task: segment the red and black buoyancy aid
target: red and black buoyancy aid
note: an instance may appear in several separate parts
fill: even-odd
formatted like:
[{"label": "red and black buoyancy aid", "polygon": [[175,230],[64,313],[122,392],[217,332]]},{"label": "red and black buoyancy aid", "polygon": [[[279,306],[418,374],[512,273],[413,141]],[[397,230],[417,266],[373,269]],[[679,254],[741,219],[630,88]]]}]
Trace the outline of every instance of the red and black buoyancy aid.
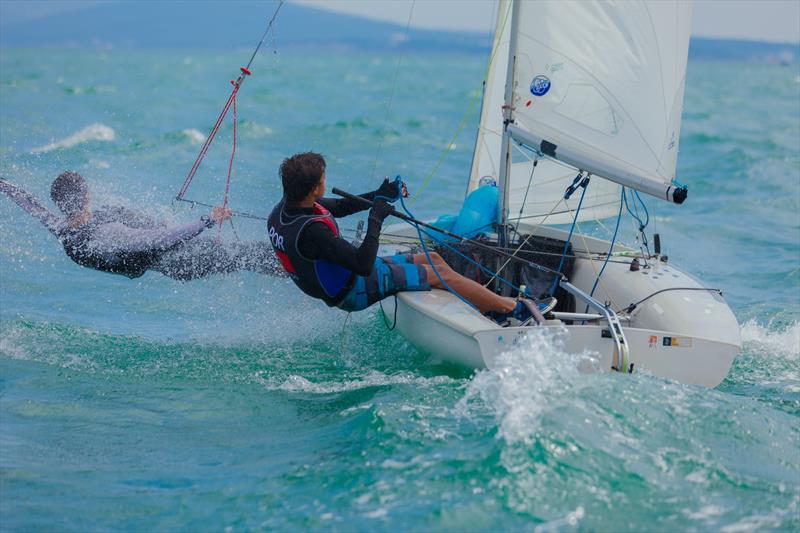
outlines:
[{"label": "red and black buoyancy aid", "polygon": [[299,251],[298,242],[304,228],[313,223],[321,223],[327,226],[336,238],[340,238],[339,228],[333,216],[321,205],[315,202],[312,214],[288,214],[286,208],[285,196],[273,209],[268,218],[268,228],[270,240],[277,256],[290,277],[301,290],[310,296],[323,300],[330,306],[338,305],[352,287],[356,277],[354,272],[337,264],[324,260],[313,260],[306,257]]}]

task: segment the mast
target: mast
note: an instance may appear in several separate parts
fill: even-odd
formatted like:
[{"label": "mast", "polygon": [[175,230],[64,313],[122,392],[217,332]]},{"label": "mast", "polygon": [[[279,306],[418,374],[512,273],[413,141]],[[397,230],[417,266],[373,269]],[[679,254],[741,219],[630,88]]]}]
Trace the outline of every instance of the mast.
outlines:
[{"label": "mast", "polygon": [[497,218],[500,223],[498,233],[500,246],[505,246],[507,242],[508,231],[507,226],[507,219],[512,157],[511,135],[508,129],[509,124],[513,123],[514,117],[513,109],[514,81],[514,70],[517,50],[519,19],[519,4],[518,0],[512,0],[512,5],[509,47],[503,110],[504,122],[501,146],[500,174],[498,212]]}]

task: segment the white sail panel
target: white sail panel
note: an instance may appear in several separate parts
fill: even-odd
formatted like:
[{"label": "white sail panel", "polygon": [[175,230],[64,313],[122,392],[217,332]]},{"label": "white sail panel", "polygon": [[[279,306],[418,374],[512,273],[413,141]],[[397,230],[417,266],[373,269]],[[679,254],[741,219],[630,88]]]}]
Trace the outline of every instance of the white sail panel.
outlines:
[{"label": "white sail panel", "polygon": [[653,194],[667,192],[675,175],[691,17],[691,4],[686,1],[628,1],[561,0],[553,1],[520,2],[516,7],[520,27],[514,75],[515,137],[525,141],[546,141],[555,145],[556,158],[562,148],[568,162],[622,184]]},{"label": "white sail panel", "polygon": [[[568,202],[563,201],[564,192],[577,175],[577,171],[553,160],[544,158],[539,160],[531,179],[532,164],[528,162],[512,163],[507,220],[515,224],[518,220],[530,224],[539,224],[554,225],[571,223],[575,217],[575,213],[582,190],[578,189]],[[602,219],[618,215],[621,196],[620,186],[615,183],[595,177],[589,183],[577,221]]]},{"label": "white sail panel", "polygon": [[509,48],[509,35],[511,24],[511,0],[501,0],[498,7],[493,44],[484,86],[481,113],[467,193],[477,188],[482,177],[490,177],[499,183],[499,174],[503,128],[502,108],[504,101],[504,89],[506,78]]},{"label": "white sail panel", "polygon": [[[481,178],[488,177],[499,183],[499,178],[503,121],[502,110],[508,60],[509,36],[511,25],[511,1],[505,0],[499,3],[492,53],[488,67],[479,125],[467,193],[478,187]],[[575,177],[576,171],[549,159],[540,159],[531,181],[532,164],[528,155],[515,151],[512,156],[513,161],[510,181],[508,218],[513,222],[519,218],[530,223],[563,224],[571,222],[575,212],[567,211],[563,203],[558,205],[566,189]],[[588,190],[578,221],[610,217],[618,213],[619,188],[616,184],[595,179]],[[525,204],[520,216],[523,199]]]}]

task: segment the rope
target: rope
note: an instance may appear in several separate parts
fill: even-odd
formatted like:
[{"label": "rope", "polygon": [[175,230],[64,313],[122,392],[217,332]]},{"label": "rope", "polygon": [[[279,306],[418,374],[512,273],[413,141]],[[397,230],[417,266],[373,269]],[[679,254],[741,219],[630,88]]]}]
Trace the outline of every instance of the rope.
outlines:
[{"label": "rope", "polygon": [[[420,197],[422,192],[428,187],[432,179],[439,169],[448,153],[463,129],[479,96],[481,97],[483,90],[475,94],[469,104],[463,116],[455,133],[443,150],[439,158],[433,168],[423,182],[422,186],[417,191],[415,197],[410,200],[410,205],[414,203],[416,199]],[[481,87],[484,88],[490,70],[499,48],[500,40],[499,38],[494,46],[481,83]],[[502,35],[506,23],[510,12],[510,2],[509,6],[504,17],[502,25],[497,35]]]},{"label": "rope", "polygon": [[[226,185],[223,203],[223,210],[227,208],[229,200],[229,196],[233,163],[236,151],[237,131],[237,113],[235,93],[238,92],[238,88],[234,90],[233,101],[233,119],[232,142],[232,149],[227,176]],[[219,239],[221,232],[224,220],[220,220],[217,238]],[[233,229],[233,224],[231,220],[231,226]]]},{"label": "rope", "polygon": [[238,90],[238,86],[235,85],[233,90],[205,141],[197,157],[185,179],[181,188],[176,197],[180,202],[188,189],[199,167],[219,129],[225,117]]},{"label": "rope", "polygon": [[691,291],[704,291],[717,292],[721,297],[722,293],[721,289],[715,288],[693,287],[671,287],[657,291],[634,303],[623,309],[618,310],[617,313],[621,313],[623,312],[630,313],[639,305],[645,301],[661,293],[665,292],[678,290]]},{"label": "rope", "polygon": [[[405,50],[406,49],[402,48],[397,63],[394,74],[389,100],[387,107],[383,125],[380,131],[379,138],[371,174],[374,177],[378,162],[379,157],[382,150],[386,126],[387,126],[396,89],[399,72]],[[403,42],[407,42],[412,18],[416,0],[413,0],[410,8]]]},{"label": "rope", "polygon": [[254,51],[246,67],[249,70],[252,63],[254,59],[265,39],[268,33],[272,27],[275,20],[281,8],[284,3],[284,0],[279,0],[279,4],[276,9],[271,18],[266,29]]},{"label": "rope", "polygon": [[[424,253],[434,273],[442,284],[444,288],[454,295],[471,308],[477,310],[477,308],[470,302],[449,286],[440,274],[431,258],[424,239],[419,225],[416,222],[406,221],[416,229],[418,234],[420,243]],[[415,218],[405,204],[403,197],[400,197],[401,206],[408,216],[413,219]]]},{"label": "rope", "polygon": [[[462,253],[454,247],[443,241],[438,241],[448,249],[479,268],[487,274],[492,275],[492,279],[497,279],[512,288],[517,292],[521,292],[521,288],[513,284],[513,283],[502,277],[497,273],[482,265],[475,260]],[[419,230],[424,234],[436,240],[430,233],[424,230]]]},{"label": "rope", "polygon": [[649,243],[645,231],[645,229],[649,223],[649,213],[642,199],[638,194],[638,191],[634,191],[635,196],[642,205],[645,211],[646,217],[645,223],[642,221],[638,213],[638,209],[635,201],[633,204],[634,207],[633,212],[630,208],[627,199],[627,193],[623,196],[626,209],[631,216],[639,223],[638,230],[641,237],[642,255],[646,257],[650,257]]},{"label": "rope", "polygon": [[[555,204],[551,210],[542,220],[542,221],[533,228],[525,239],[514,251],[502,266],[498,269],[498,273],[503,271],[510,262],[523,248],[534,235],[536,230],[543,225],[547,219],[558,207],[564,200],[562,198]],[[531,252],[533,253],[537,253],[541,255],[558,255],[567,257],[566,253],[558,254],[549,254],[545,252]],[[493,277],[483,286],[488,286],[494,279]]]},{"label": "rope", "polygon": [[240,73],[236,80],[232,80],[233,89],[217,119],[199,152],[182,185],[175,199],[179,201],[185,201],[184,197],[219,129],[232,105],[234,110],[233,127],[234,134],[233,151],[229,165],[228,177],[223,205],[227,207],[230,185],[230,178],[236,146],[236,96],[246,76],[251,74],[250,67],[265,39],[272,27],[285,0],[280,1],[268,24],[266,29],[249,60],[246,67],[240,67]]},{"label": "rope", "polygon": [[382,299],[378,302],[381,310],[384,323],[388,331],[392,331],[396,328],[397,322],[397,296],[395,293],[394,298],[394,304],[395,304],[393,316],[393,321],[391,327],[386,318],[386,314],[382,304]]},{"label": "rope", "polygon": [[[597,275],[589,296],[593,296],[593,295],[612,254],[619,228],[622,214],[623,202],[622,198],[620,198],[620,205],[618,215],[614,232],[606,258],[600,271]],[[626,191],[624,186],[620,195],[624,196]],[[587,306],[584,312],[588,312],[588,304]]]},{"label": "rope", "polygon": [[[566,255],[566,253],[570,243],[573,232],[577,223],[577,221],[585,195],[588,188],[588,181],[585,182],[581,179],[582,192],[568,236],[562,254],[557,271],[560,275]],[[558,284],[558,278],[555,278],[551,287],[550,294],[553,297]]]},{"label": "rope", "polygon": [[[247,218],[264,221],[268,221],[268,218],[261,216],[252,214],[247,212],[237,211],[232,211],[232,215],[243,218]],[[180,201],[191,204],[189,208],[194,208],[195,205],[212,208],[215,207],[214,205],[195,200],[185,198]]]},{"label": "rope", "polygon": [[[531,171],[525,194],[519,211],[517,220],[522,219],[522,216],[527,199],[531,186],[535,171],[538,164],[538,157],[533,162]],[[515,227],[515,231],[519,237],[519,235],[516,226]]]}]

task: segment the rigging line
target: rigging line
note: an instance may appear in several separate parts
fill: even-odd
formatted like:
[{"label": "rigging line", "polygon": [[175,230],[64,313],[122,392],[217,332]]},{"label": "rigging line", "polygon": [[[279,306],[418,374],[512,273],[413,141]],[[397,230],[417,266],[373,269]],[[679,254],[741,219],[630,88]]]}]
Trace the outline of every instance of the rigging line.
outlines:
[{"label": "rigging line", "polygon": [[[579,174],[580,184],[577,186],[582,186],[582,190],[581,195],[569,233],[563,249],[562,254],[557,271],[560,274],[570,243],[573,232],[577,223],[583,201],[587,191],[589,183],[588,179],[590,175],[585,178],[581,177],[583,173]],[[556,276],[553,281],[550,291],[550,295],[554,296],[559,280]]]},{"label": "rigging line", "polygon": [[238,89],[236,86],[232,92],[205,141],[183,184],[175,199],[181,200],[188,189],[198,169],[218,131],[228,111]]},{"label": "rigging line", "polygon": [[[233,104],[233,119],[232,142],[232,149],[227,176],[226,186],[223,203],[223,211],[227,208],[228,204],[231,181],[231,176],[234,159],[236,151],[237,133],[237,110],[235,93],[239,90],[238,89],[234,91]],[[217,238],[220,238],[224,220],[220,220]],[[234,228],[234,234],[239,240],[232,222],[231,220],[231,227]]]},{"label": "rigging line", "polygon": [[[560,214],[571,213],[573,210],[568,208],[560,211],[552,211],[546,215],[535,214],[531,215],[526,215],[520,218],[509,218],[508,221],[511,222],[516,221],[518,222],[522,220],[541,218],[544,216],[546,217],[554,214],[558,215]],[[603,207],[609,205],[616,205],[616,202],[608,202],[600,204],[595,204],[591,207],[594,208]],[[543,224],[543,220],[542,223],[537,224],[536,229]],[[557,207],[560,204],[556,204]]]},{"label": "rigging line", "polygon": [[[582,230],[579,223],[576,224],[578,235],[581,239],[584,249],[588,250],[589,248],[585,234]],[[582,259],[588,260],[596,277],[599,279],[599,273],[595,263],[596,259],[590,255]],[[607,290],[601,278],[598,284],[607,294],[611,304],[616,305],[613,299],[610,295],[610,291]],[[614,261],[610,260],[608,261],[620,264],[629,264],[629,261]],[[607,255],[606,259],[608,259]]]},{"label": "rigging line", "polygon": [[[400,52],[395,70],[389,99],[384,119],[384,122],[379,135],[378,145],[373,164],[373,168],[370,175],[374,178],[380,154],[382,150],[386,127],[387,127],[393,101],[396,90],[399,73],[402,60],[405,54],[405,48],[403,47]],[[414,9],[416,0],[412,0],[406,27],[403,43],[407,42]]]},{"label": "rigging line", "polygon": [[510,287],[516,292],[520,293],[522,292],[520,287],[515,285],[510,281],[498,275],[498,273],[493,271],[487,267],[484,266],[474,259],[462,253],[454,247],[447,243],[439,240],[434,237],[428,232],[424,230],[420,230],[421,232],[442,245],[468,262],[474,265],[487,274],[492,275],[493,279],[496,278]]},{"label": "rigging line", "polygon": [[[510,262],[522,249],[535,234],[535,233],[544,223],[547,219],[565,200],[562,197],[553,207],[549,213],[545,215],[541,222],[532,228],[526,238],[515,250],[502,266],[497,271],[498,274],[503,271]],[[493,277],[483,286],[487,287],[494,279]],[[558,255],[563,257],[563,253]],[[572,211],[568,209],[566,212]]]},{"label": "rigging line", "polygon": [[187,191],[199,167],[218,131],[232,104],[235,100],[236,95],[245,77],[251,73],[249,69],[266,36],[271,29],[284,0],[280,0],[280,2],[272,16],[262,37],[255,49],[248,63],[247,67],[241,67],[239,77],[234,81],[232,80],[233,89],[226,102],[211,131],[205,141],[196,159],[186,177],[176,197],[177,200],[181,200]]},{"label": "rigging line", "polygon": [[[620,204],[614,232],[612,239],[610,243],[609,251],[599,273],[598,273],[590,293],[592,297],[601,278],[613,252],[619,228],[622,215],[623,205],[622,197],[620,197]],[[623,186],[621,194],[625,194],[625,189]],[[584,312],[588,312],[588,303]]]},{"label": "rigging line", "polygon": [[[453,294],[469,307],[477,311],[477,307],[470,302],[464,297],[454,290],[449,285],[440,274],[437,268],[431,258],[424,239],[422,235],[422,231],[418,223],[407,220],[417,231],[420,243],[429,265],[446,290]],[[403,210],[407,213],[408,217],[415,220],[414,216],[406,206],[403,198],[401,194],[400,200]]]},{"label": "rigging line", "polygon": [[633,212],[629,206],[627,199],[627,194],[625,194],[624,199],[626,209],[631,216],[639,223],[638,232],[641,238],[636,238],[640,243],[640,249],[643,256],[650,257],[649,243],[646,234],[644,230],[649,222],[649,213],[647,222],[642,222],[641,218],[639,217],[635,202]]},{"label": "rigging line", "polygon": [[279,3],[270,20],[266,29],[254,51],[246,67],[249,71],[251,65],[253,61],[264,41],[264,40],[272,27],[275,20],[281,8],[284,3],[284,0],[279,0]]},{"label": "rigging line", "polygon": [[384,324],[387,328],[387,331],[392,331],[396,328],[397,322],[397,294],[394,294],[394,306],[393,321],[390,327],[387,319],[385,309],[384,311],[382,300],[379,300],[379,306],[381,310]]},{"label": "rigging line", "polygon": [[[645,228],[649,225],[650,217],[649,212],[645,203],[642,199],[639,194],[639,191],[634,190],[634,194],[636,198],[641,205],[645,213],[645,217],[646,217],[644,224]],[[637,212],[638,214],[638,209]]]},{"label": "rigging line", "polygon": [[657,291],[636,302],[631,304],[623,309],[616,311],[618,313],[630,313],[639,305],[645,301],[661,293],[665,292],[678,290],[691,291],[703,291],[716,292],[722,297],[722,291],[717,288],[695,287],[669,287]]},{"label": "rigging line", "polygon": [[[233,216],[244,218],[256,219],[257,220],[268,221],[267,217],[260,216],[245,212],[237,211],[232,211]],[[182,198],[176,200],[178,200],[182,202],[191,204],[190,208],[192,208],[196,205],[213,208],[218,206],[194,200]]]},{"label": "rigging line", "polygon": [[[523,200],[520,207],[517,220],[521,219],[530,189],[535,171],[538,163],[538,158],[533,160],[532,165],[531,171],[527,186]],[[521,236],[518,231],[517,226],[514,226],[514,230],[517,236]]]},{"label": "rigging line", "polygon": [[[450,141],[445,147],[433,168],[423,182],[422,186],[416,192],[415,197],[410,200],[409,204],[413,205],[416,199],[420,197],[422,192],[428,187],[433,177],[438,171],[451,148],[465,126],[467,121],[478,98],[482,95],[482,91],[477,91],[474,95],[467,108],[455,133]],[[491,67],[494,62],[500,43],[504,28],[508,20],[511,5],[510,2],[508,7],[498,34],[497,42],[493,44],[493,49],[482,80],[480,84],[482,88],[487,80]]]}]

